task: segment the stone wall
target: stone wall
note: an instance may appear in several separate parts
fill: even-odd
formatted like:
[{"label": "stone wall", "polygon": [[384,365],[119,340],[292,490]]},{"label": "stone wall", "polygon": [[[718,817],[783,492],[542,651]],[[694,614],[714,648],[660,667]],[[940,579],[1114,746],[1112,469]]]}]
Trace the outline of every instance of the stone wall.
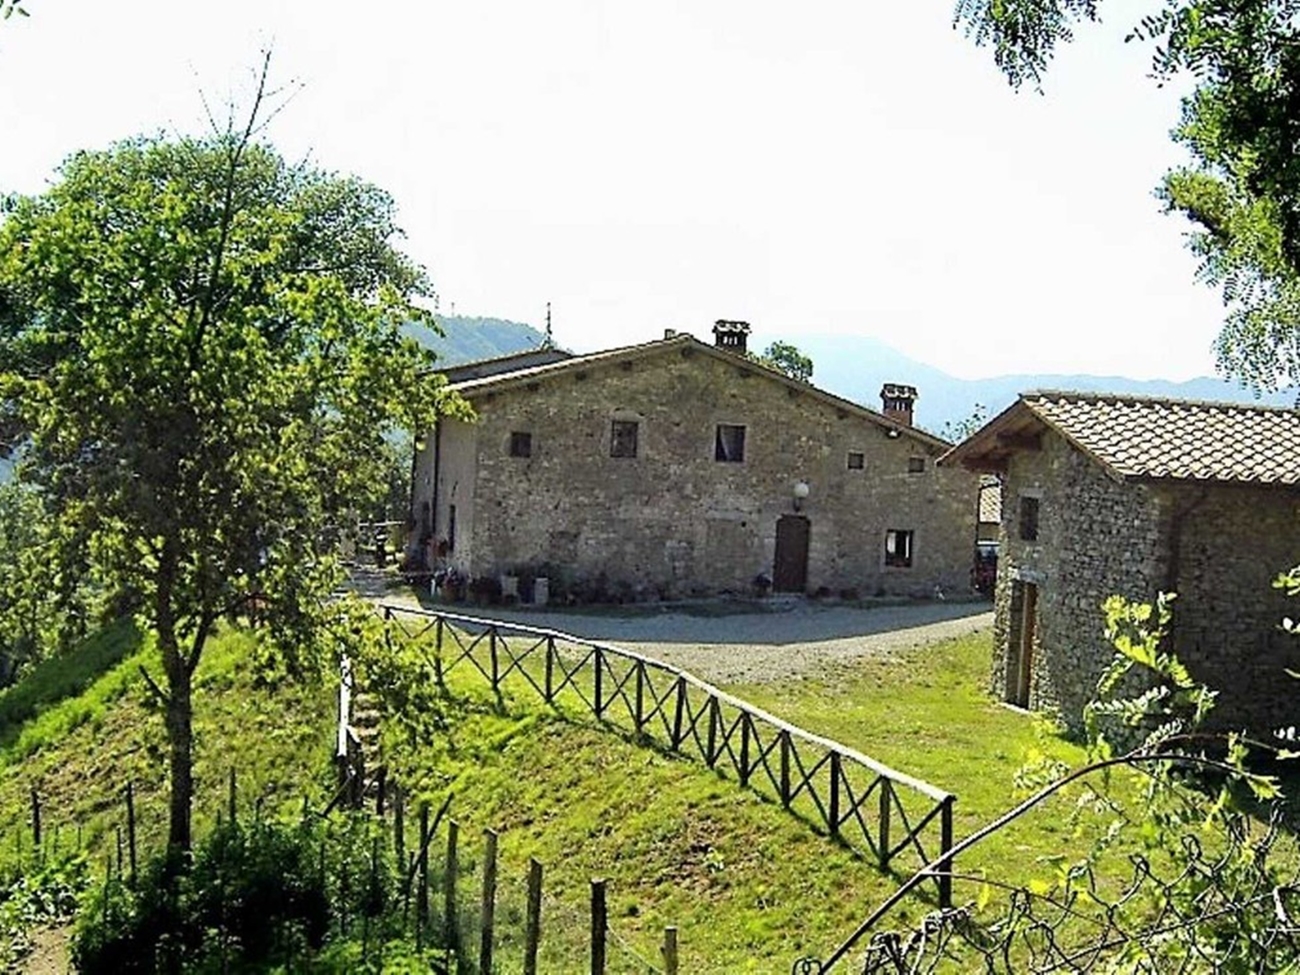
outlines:
[{"label": "stone wall", "polygon": [[[758,367],[686,345],[671,347],[652,356],[593,363],[472,397],[480,420],[472,427],[474,480],[472,516],[458,506],[458,530],[463,536],[472,521],[473,543],[457,548],[456,561],[472,574],[494,574],[541,562],[561,566],[576,579],[603,577],[645,596],[750,590],[756,574],[772,575],[777,518],[793,512],[792,485],[801,480],[811,487],[801,511],[810,521],[808,589],[929,595],[937,587],[966,593],[973,552],[977,475],[933,465],[940,451],[918,437],[896,434],[863,414],[771,377]],[[465,482],[468,460],[460,433],[449,439],[444,430],[437,522],[444,531],[452,481]],[[739,464],[715,460],[715,434],[718,423],[745,426],[744,460]],[[914,560],[910,568],[885,567],[885,534],[890,528],[914,531]],[[610,457],[611,423],[617,419],[638,422],[638,452],[635,458]],[[531,457],[510,456],[511,433],[531,433]],[[862,470],[848,468],[849,452],[864,454]],[[426,448],[416,467],[432,464],[432,451]],[[913,458],[924,461],[923,472],[908,472]]]},{"label": "stone wall", "polygon": [[1218,726],[1246,726],[1257,734],[1269,734],[1273,728],[1300,725],[1300,682],[1287,674],[1287,669],[1300,672],[1300,641],[1278,629],[1283,616],[1300,617],[1300,600],[1289,599],[1271,583],[1281,571],[1300,561],[1300,490],[1284,487],[1170,486],[1159,490],[1168,513],[1170,544],[1179,556],[1167,587],[1178,593],[1174,606],[1174,647],[1194,676],[1220,692],[1212,720]]},{"label": "stone wall", "polygon": [[[1093,695],[1098,677],[1112,656],[1104,632],[1101,604],[1111,593],[1148,601],[1158,592],[1164,571],[1161,504],[1147,487],[1118,482],[1056,434],[1045,431],[1040,450],[1018,450],[1009,464],[1003,492],[1002,526],[995,608],[995,647],[991,688],[1000,699],[1009,699],[1009,682],[1014,681],[1019,632],[1018,608],[1011,605],[1026,584],[1037,586],[1037,622],[1032,656],[1029,707],[1057,713],[1073,731],[1081,728],[1082,708]],[[1020,499],[1025,496],[1038,497],[1039,519],[1037,541],[1023,541],[1019,536]]]}]

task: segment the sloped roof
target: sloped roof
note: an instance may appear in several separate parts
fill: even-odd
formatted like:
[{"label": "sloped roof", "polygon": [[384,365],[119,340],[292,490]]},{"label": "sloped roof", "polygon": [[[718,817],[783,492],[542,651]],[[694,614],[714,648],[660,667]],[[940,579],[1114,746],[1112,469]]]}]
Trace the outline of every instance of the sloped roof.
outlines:
[{"label": "sloped roof", "polygon": [[687,333],[676,333],[663,339],[581,355],[576,355],[558,362],[534,365],[449,384],[450,388],[471,399],[482,394],[537,382],[552,376],[576,372],[598,365],[625,362],[648,358],[674,350],[688,350],[752,369],[756,375],[809,396],[931,446],[940,449],[950,447],[950,442],[916,427],[907,425],[884,414],[820,389],[808,383],[793,379],[778,371],[728,350],[704,343]]},{"label": "sloped roof", "polygon": [[1054,391],[1036,391],[1022,394],[1019,400],[942,458],[940,464],[959,463],[971,470],[1002,471],[1010,454],[1028,448],[1045,428],[1055,431],[1118,479],[1210,481],[1255,484],[1300,485],[1300,414],[1299,410],[1151,397]]}]

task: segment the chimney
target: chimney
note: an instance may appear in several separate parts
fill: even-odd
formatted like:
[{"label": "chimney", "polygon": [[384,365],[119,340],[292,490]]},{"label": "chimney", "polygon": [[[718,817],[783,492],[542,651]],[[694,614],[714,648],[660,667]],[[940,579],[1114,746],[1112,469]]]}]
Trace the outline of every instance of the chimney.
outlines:
[{"label": "chimney", "polygon": [[715,341],[715,347],[744,356],[747,352],[747,338],[750,331],[749,322],[719,319],[715,323],[713,330]]},{"label": "chimney", "polygon": [[882,386],[881,395],[884,415],[908,427],[913,426],[913,411],[914,403],[918,396],[918,391],[914,386],[901,384],[887,383]]},{"label": "chimney", "polygon": [[678,334],[675,329],[668,328],[664,328],[664,340],[672,339]]}]

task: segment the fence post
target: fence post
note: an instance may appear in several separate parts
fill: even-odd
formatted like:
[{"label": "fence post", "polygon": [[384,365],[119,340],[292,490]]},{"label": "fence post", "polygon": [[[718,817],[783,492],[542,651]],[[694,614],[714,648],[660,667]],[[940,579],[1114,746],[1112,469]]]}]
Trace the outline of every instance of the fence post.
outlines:
[{"label": "fence post", "polygon": [[892,801],[892,782],[889,778],[881,777],[881,792],[879,800],[879,865],[882,870],[887,869],[890,859],[890,842]]},{"label": "fence post", "polygon": [[554,698],[553,677],[555,645],[554,636],[548,635],[546,640],[544,691],[544,699],[547,704],[552,704]]},{"label": "fence post", "polygon": [[635,731],[639,738],[643,733],[644,723],[644,694],[645,672],[644,663],[638,659],[635,665],[635,712],[634,717]]},{"label": "fence post", "polygon": [[132,782],[128,781],[126,788],[126,796],[130,879],[130,883],[134,887],[137,881],[137,854],[136,831],[136,821]]},{"label": "fence post", "polygon": [[530,860],[528,879],[524,975],[537,975],[537,966],[541,932],[541,908],[543,873],[542,864],[535,857]]},{"label": "fence post", "polygon": [[30,796],[32,815],[32,827],[34,850],[39,853],[41,845],[41,813],[39,796],[34,785],[30,790]]},{"label": "fence post", "polygon": [[841,758],[840,753],[832,750],[830,758],[830,791],[828,807],[829,821],[828,826],[831,836],[839,837],[840,813],[840,792]]},{"label": "fence post", "polygon": [[678,930],[676,926],[667,926],[664,930],[663,954],[665,975],[678,975],[679,969],[678,944],[677,942]]},{"label": "fence post", "polygon": [[443,667],[443,640],[444,618],[440,614],[435,620],[435,639],[434,658],[435,680],[440,689],[445,689],[445,677]]},{"label": "fence post", "polygon": [[747,787],[749,782],[750,774],[751,717],[747,711],[741,711],[741,746],[739,780],[741,787]]},{"label": "fence post", "polygon": [[683,728],[687,691],[686,679],[679,675],[676,682],[677,686],[671,744],[674,751],[679,750],[683,741]]},{"label": "fence post", "polygon": [[603,652],[598,645],[594,650],[595,673],[594,678],[594,704],[595,716],[598,720],[602,718],[603,708],[602,698],[604,659]]},{"label": "fence post", "polygon": [[602,879],[592,879],[591,886],[591,975],[605,975],[606,967],[606,940],[607,924],[606,901],[606,881]]},{"label": "fence post", "polygon": [[492,626],[489,631],[489,641],[491,676],[491,683],[494,693],[499,693],[500,680],[499,671],[499,658],[497,640],[498,632],[497,627]]},{"label": "fence post", "polygon": [[429,803],[426,801],[421,803],[419,811],[419,828],[418,875],[416,918],[417,935],[421,935],[429,917],[428,864],[429,826]]},{"label": "fence post", "polygon": [[444,879],[444,923],[445,947],[454,950],[459,956],[459,939],[457,915],[458,849],[458,823],[451,819],[448,824],[447,858]]},{"label": "fence post", "polygon": [[497,833],[491,829],[484,830],[485,845],[481,910],[481,930],[479,964],[479,971],[485,975],[491,975],[493,968],[492,962],[493,950],[495,903],[497,876]]},{"label": "fence post", "polygon": [[375,812],[376,816],[382,819],[385,812],[387,781],[387,770],[386,765],[381,765],[376,771],[376,799]]},{"label": "fence post", "polygon": [[709,717],[707,735],[707,740],[705,760],[708,767],[713,769],[716,759],[716,752],[715,748],[718,729],[720,706],[715,695],[710,695],[708,703]]},{"label": "fence post", "polygon": [[955,797],[950,795],[944,798],[941,809],[941,853],[945,855],[939,864],[940,873],[939,880],[939,900],[941,908],[950,908],[952,904],[952,882],[953,860],[950,852],[953,846],[953,808]]},{"label": "fence post", "polygon": [[790,752],[791,746],[790,735],[788,731],[782,729],[780,741],[780,797],[784,808],[789,809],[792,800],[790,788]]},{"label": "fence post", "polygon": [[229,795],[228,801],[229,805],[229,818],[232,828],[237,825],[237,774],[235,766],[231,766],[229,770],[229,781],[228,785]]}]

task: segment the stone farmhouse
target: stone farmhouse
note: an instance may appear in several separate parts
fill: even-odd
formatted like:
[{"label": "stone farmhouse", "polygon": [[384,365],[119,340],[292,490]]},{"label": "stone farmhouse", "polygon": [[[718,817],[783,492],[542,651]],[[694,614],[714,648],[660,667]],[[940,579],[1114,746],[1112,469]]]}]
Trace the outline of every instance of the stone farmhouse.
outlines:
[{"label": "stone farmhouse", "polygon": [[790,592],[927,595],[968,591],[975,532],[978,477],[960,469],[937,469],[935,462],[951,445],[911,424],[915,389],[886,385],[882,411],[867,409],[746,358],[747,324],[723,321],[716,326],[713,346],[671,331],[661,340],[576,357],[551,349],[540,363],[533,352],[449,371],[450,384],[475,407],[477,421],[444,420],[418,445],[414,468],[412,521],[434,567],[451,568],[469,579],[529,574],[548,578],[551,588],[592,581],[628,599],[773,589]]},{"label": "stone farmhouse", "polygon": [[995,608],[994,692],[1010,703],[1035,709],[1055,709],[1074,730],[1112,652],[1103,635],[1102,600],[1113,594],[1150,602],[1161,591],[1176,593],[1171,647],[1196,677],[1221,691],[1215,722],[1263,731],[1300,723],[1300,686],[1285,670],[1300,670],[1300,642],[1278,628],[1288,609],[1286,597],[1270,585],[1279,572],[1300,561],[1300,411],[1237,405],[1063,392],[1029,392],[944,457],[941,465],[1000,475],[1004,491]]}]

